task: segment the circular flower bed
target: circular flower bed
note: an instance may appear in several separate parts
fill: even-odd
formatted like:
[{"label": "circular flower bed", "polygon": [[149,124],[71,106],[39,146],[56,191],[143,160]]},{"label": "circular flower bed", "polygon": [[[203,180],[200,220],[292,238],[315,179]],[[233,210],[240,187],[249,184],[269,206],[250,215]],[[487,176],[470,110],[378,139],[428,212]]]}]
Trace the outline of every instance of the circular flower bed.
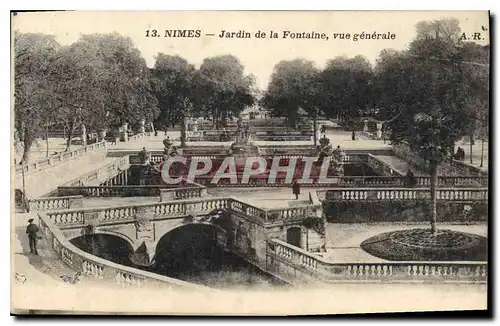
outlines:
[{"label": "circular flower bed", "polygon": [[487,238],[478,235],[448,230],[438,230],[436,234],[432,234],[430,228],[414,229],[402,230],[384,233],[377,235],[366,240],[361,243],[361,248],[372,255],[384,259],[394,261],[487,261]]}]

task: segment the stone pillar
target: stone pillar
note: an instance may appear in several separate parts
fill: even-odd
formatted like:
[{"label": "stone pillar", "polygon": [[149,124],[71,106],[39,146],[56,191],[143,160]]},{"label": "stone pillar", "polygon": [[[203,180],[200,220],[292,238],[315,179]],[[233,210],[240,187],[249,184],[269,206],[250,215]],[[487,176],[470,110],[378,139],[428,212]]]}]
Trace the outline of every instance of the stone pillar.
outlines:
[{"label": "stone pillar", "polygon": [[145,133],[145,119],[142,119],[140,122],[140,133]]},{"label": "stone pillar", "polygon": [[82,145],[85,146],[87,145],[87,139],[86,126],[83,124],[82,123],[81,129]]},{"label": "stone pillar", "polygon": [[101,130],[100,134],[101,140],[102,141],[104,141],[106,137],[107,133],[106,130]]},{"label": "stone pillar", "polygon": [[368,120],[364,120],[364,126],[363,131],[368,132]]},{"label": "stone pillar", "polygon": [[128,140],[128,123],[124,123],[121,128],[122,129],[121,133],[122,135],[121,137],[122,141],[127,142]]},{"label": "stone pillar", "polygon": [[376,133],[377,139],[381,139],[382,137],[382,133],[381,129],[382,127],[382,123],[378,122],[377,121],[376,128],[377,126],[377,131]]},{"label": "stone pillar", "polygon": [[198,124],[197,120],[194,120],[193,122],[192,129],[193,127],[193,132],[197,132],[198,130]]}]

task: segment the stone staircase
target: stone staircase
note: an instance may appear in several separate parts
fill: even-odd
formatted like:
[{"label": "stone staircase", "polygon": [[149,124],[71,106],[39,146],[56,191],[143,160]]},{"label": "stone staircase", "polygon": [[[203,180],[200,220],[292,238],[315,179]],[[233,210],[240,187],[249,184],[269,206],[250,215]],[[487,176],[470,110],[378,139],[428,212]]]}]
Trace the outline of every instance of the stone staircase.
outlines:
[{"label": "stone staircase", "polygon": [[[91,172],[113,161],[113,158],[103,157],[102,153],[90,154],[90,153],[81,159],[54,166],[45,170],[34,173],[25,177],[26,184],[25,187],[29,198],[41,197],[51,192],[59,186],[72,180],[79,176],[81,176]],[[22,180],[19,180],[20,176],[16,176],[15,184],[17,189],[22,189]]]},{"label": "stone staircase", "polygon": [[[64,276],[71,278],[75,277],[76,272],[62,261],[42,233],[38,234],[43,237],[37,242],[38,255],[31,254],[29,248],[29,243],[25,231],[28,219],[33,217],[37,223],[36,214],[24,213],[15,214],[15,232],[13,236],[12,248],[14,256],[12,271],[16,276],[15,282],[23,282],[17,279],[25,279],[25,283],[31,283],[41,285],[48,284],[63,284],[74,285],[63,280],[64,277],[67,281],[69,279]],[[83,275],[81,275],[77,284],[85,284],[97,282],[92,278],[87,278]]]}]

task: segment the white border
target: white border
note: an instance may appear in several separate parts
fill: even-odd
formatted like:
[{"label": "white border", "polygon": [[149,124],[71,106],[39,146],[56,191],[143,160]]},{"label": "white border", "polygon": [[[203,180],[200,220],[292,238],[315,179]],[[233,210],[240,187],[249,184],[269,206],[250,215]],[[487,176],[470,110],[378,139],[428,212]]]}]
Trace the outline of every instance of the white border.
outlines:
[{"label": "white border", "polygon": [[[323,1],[310,0],[301,2],[258,0],[246,1],[242,3],[230,0],[202,1],[185,0],[176,2],[156,0],[130,2],[116,1],[89,0],[78,3],[56,0],[11,1],[10,5],[6,1],[1,3],[2,9],[2,44],[10,46],[10,13],[5,9],[14,10],[28,10],[34,8],[38,10],[52,10],[64,8],[75,10],[489,10],[494,14],[498,12],[499,1],[485,1],[479,0],[446,2],[452,6],[446,6],[436,0],[422,0],[411,2],[405,2],[397,0],[373,1],[350,0],[345,2]],[[9,216],[10,198],[9,170],[10,156],[8,162],[5,153],[10,153],[10,87],[10,52],[4,49],[1,53],[3,64],[2,85],[1,90],[3,107],[0,111],[0,133],[0,149],[2,154],[1,169],[3,175],[0,199],[4,213],[1,218],[10,222]],[[9,228],[5,222],[2,226],[3,235],[1,244],[3,264],[1,279],[6,284],[2,287],[3,291],[1,321],[1,325],[10,325],[17,321],[9,317],[10,309],[10,282],[10,267],[6,269],[6,262],[10,262],[10,241]],[[93,325],[116,324],[123,321],[103,320],[84,320],[74,322]],[[270,321],[252,320],[260,325],[266,325],[271,323]],[[498,31],[491,42],[493,45],[498,44]],[[36,320],[46,324],[53,324],[53,320]],[[500,114],[496,113],[494,124],[499,123]],[[425,325],[438,324],[429,320],[424,320]],[[498,95],[498,83],[491,91]],[[497,137],[495,137],[495,150],[499,151]],[[144,323],[136,320],[129,324],[140,324]],[[175,320],[169,320],[168,324],[177,324]],[[491,103],[491,110],[495,111],[494,103]],[[280,322],[288,323],[294,320],[284,320]],[[491,247],[492,252],[496,254],[496,250]],[[343,324],[341,320],[333,322]],[[497,197],[493,202],[500,202]],[[220,323],[220,319],[213,322]],[[494,73],[498,73],[497,67]],[[198,320],[204,322],[207,320]],[[4,8],[7,4],[8,8]]]}]

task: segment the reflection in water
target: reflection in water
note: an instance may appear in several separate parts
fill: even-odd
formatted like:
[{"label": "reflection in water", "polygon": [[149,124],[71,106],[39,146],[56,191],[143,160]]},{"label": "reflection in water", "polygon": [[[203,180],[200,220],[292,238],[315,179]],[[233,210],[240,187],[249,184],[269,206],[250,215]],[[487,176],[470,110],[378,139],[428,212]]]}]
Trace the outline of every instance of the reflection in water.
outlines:
[{"label": "reflection in water", "polygon": [[170,232],[158,241],[155,264],[148,268],[133,264],[130,259],[133,249],[127,241],[115,236],[104,234],[89,235],[71,240],[74,245],[83,250],[94,255],[116,263],[179,279],[190,282],[217,288],[244,288],[255,287],[259,288],[274,287],[284,285],[282,281],[268,274],[237,256],[226,251],[217,243],[216,236],[219,230],[211,226],[199,225],[187,225]]},{"label": "reflection in water", "polygon": [[275,286],[282,283],[280,281],[250,264],[241,258],[224,250],[217,242],[217,234],[220,230],[211,226],[198,224],[185,226],[170,232],[159,241],[156,254],[156,263],[151,270],[153,272],[191,282],[219,288],[250,287],[266,287]]}]

